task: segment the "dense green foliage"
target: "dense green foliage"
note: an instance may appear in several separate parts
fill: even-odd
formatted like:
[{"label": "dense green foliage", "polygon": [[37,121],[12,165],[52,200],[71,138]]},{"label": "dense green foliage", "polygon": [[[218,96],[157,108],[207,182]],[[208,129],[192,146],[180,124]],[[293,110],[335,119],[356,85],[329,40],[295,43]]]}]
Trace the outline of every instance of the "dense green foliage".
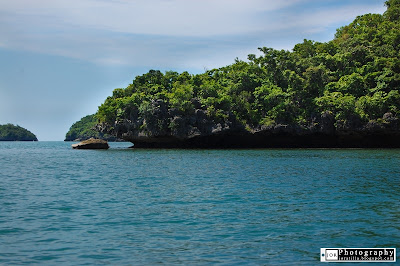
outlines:
[{"label": "dense green foliage", "polygon": [[0,125],[0,141],[36,141],[38,140],[36,136],[31,132],[26,129],[19,126],[18,125],[16,126],[12,124],[7,124],[3,125]]},{"label": "dense green foliage", "polygon": [[80,120],[74,123],[70,128],[66,135],[65,141],[84,140],[91,138],[104,139],[110,140],[112,141],[116,139],[115,137],[105,134],[98,132],[95,128],[97,123],[97,119],[95,115],[93,114],[84,117]]},{"label": "dense green foliage", "polygon": [[[221,120],[232,114],[249,129],[261,126],[270,126],[276,124],[287,124],[307,126],[313,123],[313,117],[329,112],[335,119],[336,128],[350,128],[350,120],[365,124],[369,122],[384,123],[383,115],[390,112],[393,117],[400,117],[400,62],[399,58],[400,38],[400,0],[391,0],[386,2],[387,10],[384,14],[368,14],[358,17],[349,25],[340,28],[332,41],[324,43],[307,40],[294,46],[293,51],[277,50],[270,48],[260,48],[261,56],[250,54],[247,61],[237,60],[231,65],[207,71],[203,74],[193,75],[186,72],[179,73],[171,71],[164,73],[152,70],[141,76],[137,76],[127,88],[114,90],[112,95],[100,106],[96,115],[100,122],[112,125],[117,122],[133,117],[132,113],[137,113],[146,120],[146,114],[151,114],[151,101],[161,99],[182,115],[191,115],[199,104],[215,122]],[[160,121],[160,123],[169,123],[170,129],[174,126],[172,121]]]}]

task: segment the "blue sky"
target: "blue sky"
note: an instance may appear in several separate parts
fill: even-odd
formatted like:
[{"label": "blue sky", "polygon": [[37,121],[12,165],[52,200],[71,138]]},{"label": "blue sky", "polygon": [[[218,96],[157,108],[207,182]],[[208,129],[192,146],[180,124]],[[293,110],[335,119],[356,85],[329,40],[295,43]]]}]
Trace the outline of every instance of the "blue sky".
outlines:
[{"label": "blue sky", "polygon": [[63,140],[70,126],[82,117],[96,112],[97,108],[114,89],[126,87],[135,77],[153,69],[182,71],[186,70],[193,74],[232,63],[236,57],[245,60],[250,53],[257,53],[257,47],[268,47],[291,50],[295,44],[307,39],[323,42],[332,39],[337,28],[349,23],[358,15],[369,13],[383,13],[385,9],[383,0],[241,0],[47,0],[0,0],[0,124],[9,123],[17,124],[30,130],[41,140]]}]

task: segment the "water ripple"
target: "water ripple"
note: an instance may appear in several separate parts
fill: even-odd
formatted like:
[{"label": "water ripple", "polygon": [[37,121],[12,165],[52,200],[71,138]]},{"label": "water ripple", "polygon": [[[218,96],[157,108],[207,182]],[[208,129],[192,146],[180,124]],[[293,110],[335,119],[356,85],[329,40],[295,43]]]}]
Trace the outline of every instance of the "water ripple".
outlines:
[{"label": "water ripple", "polygon": [[113,264],[153,264],[157,263],[176,264],[319,264],[319,247],[396,247],[400,235],[400,150],[130,150],[117,146],[126,144],[112,143],[109,151],[78,151],[70,149],[70,143],[54,142],[20,143],[0,143],[0,264],[23,264],[27,263],[56,265]]}]

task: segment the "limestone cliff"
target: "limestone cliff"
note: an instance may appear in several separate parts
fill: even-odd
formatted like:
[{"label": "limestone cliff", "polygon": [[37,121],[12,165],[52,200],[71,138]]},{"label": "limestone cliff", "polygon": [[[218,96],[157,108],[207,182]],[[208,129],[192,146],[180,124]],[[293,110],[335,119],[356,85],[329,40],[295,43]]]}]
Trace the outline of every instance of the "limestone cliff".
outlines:
[{"label": "limestone cliff", "polygon": [[297,147],[313,147],[317,148],[352,147],[391,148],[400,147],[400,120],[391,113],[385,113],[382,119],[365,123],[356,118],[350,118],[344,123],[337,121],[331,113],[326,112],[321,115],[315,115],[307,125],[275,124],[252,127],[241,123],[230,113],[226,113],[226,120],[216,121],[208,116],[207,112],[193,100],[196,107],[191,113],[185,114],[175,109],[168,109],[166,103],[161,100],[155,100],[151,102],[151,107],[146,112],[141,114],[138,110],[132,110],[130,117],[116,122],[112,125],[105,123],[98,125],[98,130],[111,134],[133,143],[135,148],[259,148],[282,147],[292,148]]}]

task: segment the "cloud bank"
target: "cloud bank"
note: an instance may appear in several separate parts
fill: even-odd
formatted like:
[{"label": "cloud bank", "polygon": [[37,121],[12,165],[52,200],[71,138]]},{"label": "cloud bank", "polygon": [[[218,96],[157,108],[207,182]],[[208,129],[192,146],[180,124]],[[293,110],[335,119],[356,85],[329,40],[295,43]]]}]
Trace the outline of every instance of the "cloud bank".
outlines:
[{"label": "cloud bank", "polygon": [[[244,57],[249,53],[254,53],[259,46],[269,46],[280,49],[291,49],[299,40],[321,34],[329,28],[351,20],[357,15],[372,12],[381,14],[384,10],[382,1],[335,1],[335,5],[328,5],[333,1],[288,0],[284,1],[268,0],[141,0],[73,0],[65,1],[43,0],[0,0],[0,47],[75,58],[99,64],[140,66],[166,68],[194,68],[213,67],[231,62],[237,56]],[[331,32],[329,37],[323,36],[324,41],[333,37]]]}]

